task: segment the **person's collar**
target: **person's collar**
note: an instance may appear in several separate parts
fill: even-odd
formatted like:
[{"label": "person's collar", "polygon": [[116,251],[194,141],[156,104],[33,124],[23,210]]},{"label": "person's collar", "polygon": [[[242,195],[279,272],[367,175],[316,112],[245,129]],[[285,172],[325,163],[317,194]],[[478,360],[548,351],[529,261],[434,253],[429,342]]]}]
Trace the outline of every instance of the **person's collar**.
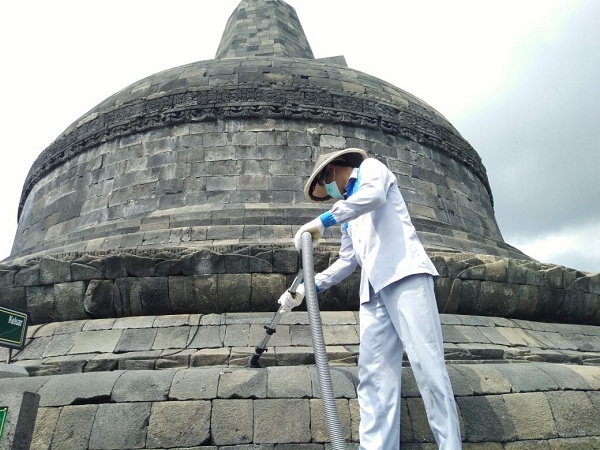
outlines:
[{"label": "person's collar", "polygon": [[355,185],[357,181],[359,173],[359,168],[353,168],[345,187],[345,191],[344,198],[346,199],[350,196],[355,192]]}]

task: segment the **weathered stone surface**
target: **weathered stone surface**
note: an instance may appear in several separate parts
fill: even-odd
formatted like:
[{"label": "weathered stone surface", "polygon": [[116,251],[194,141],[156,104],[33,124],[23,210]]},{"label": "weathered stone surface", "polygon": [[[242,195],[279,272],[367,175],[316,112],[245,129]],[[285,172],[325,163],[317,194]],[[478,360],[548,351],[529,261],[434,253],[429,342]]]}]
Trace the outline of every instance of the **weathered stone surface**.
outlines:
[{"label": "weathered stone surface", "polygon": [[31,445],[31,449],[40,448],[48,448],[51,443],[59,417],[61,410],[56,408],[48,408],[40,407],[37,412]]},{"label": "weathered stone surface", "polygon": [[56,308],[57,312],[61,318],[67,318],[71,320],[87,319],[87,315],[84,306],[85,285],[83,281],[76,281],[78,282],[64,283],[59,283],[54,285],[54,293],[56,301]]},{"label": "weathered stone surface", "polygon": [[252,274],[251,283],[251,295],[250,299],[252,311],[272,311],[277,309],[277,301],[280,296],[286,289],[285,276],[278,274]]},{"label": "weathered stone surface", "polygon": [[156,402],[166,400],[168,395],[175,372],[171,370],[164,370],[162,371],[139,371],[127,372],[121,375],[114,385],[111,397],[112,401],[119,403],[127,402],[150,401]]},{"label": "weathered stone surface", "polygon": [[74,344],[70,351],[70,354],[87,353],[112,353],[116,347],[121,337],[122,331],[120,330],[99,330],[80,333],[75,338]]},{"label": "weathered stone surface", "polygon": [[170,276],[168,279],[168,295],[170,302],[170,309],[175,313],[193,312],[197,311],[196,304],[196,300],[194,282],[194,278],[191,276]]},{"label": "weathered stone surface", "polygon": [[[311,399],[310,403],[311,423],[311,430],[312,438],[313,442],[328,443],[331,441],[327,425],[327,421],[324,413],[323,402],[319,399]],[[352,432],[351,416],[348,401],[344,399],[337,399],[336,403],[339,421],[342,429],[343,436],[345,441],[350,441]]]},{"label": "weathered stone surface", "polygon": [[310,413],[309,400],[305,399],[264,399],[254,401],[254,442],[258,444],[265,443],[296,443],[305,442],[310,434],[310,429],[308,425],[310,422]]},{"label": "weathered stone surface", "polygon": [[110,280],[94,280],[90,281],[84,296],[84,300],[83,305],[86,313],[95,318],[115,317],[114,302],[113,294],[114,294],[113,282]]},{"label": "weathered stone surface", "polygon": [[556,429],[560,437],[575,437],[598,436],[600,425],[598,421],[598,403],[594,404],[586,393],[582,392],[548,392],[545,394],[552,410],[555,422]]},{"label": "weathered stone surface", "polygon": [[191,447],[209,444],[210,431],[211,404],[207,401],[179,401],[177,402],[158,402],[153,404],[148,429],[147,443],[149,448],[171,448],[175,446]]},{"label": "weathered stone surface", "polygon": [[219,274],[217,277],[217,287],[219,307],[220,311],[236,312],[237,311],[251,311],[251,274]]},{"label": "weathered stone surface", "polygon": [[27,306],[26,287],[0,287],[0,298],[3,306],[17,308],[23,310],[27,310]]},{"label": "weathered stone surface", "polygon": [[103,273],[96,268],[88,265],[73,262],[70,267],[71,271],[71,277],[73,281],[88,281],[94,279],[99,279],[103,278]]},{"label": "weathered stone surface", "polygon": [[84,402],[91,399],[97,402],[101,399],[109,400],[113,387],[116,381],[121,374],[116,372],[104,372],[106,373],[64,375],[60,377],[50,377],[38,392],[41,395],[40,406],[59,406],[70,405]]},{"label": "weathered stone surface", "polygon": [[177,371],[173,379],[169,395],[170,399],[178,400],[199,399],[211,399],[217,397],[217,387],[221,369],[209,368],[200,370],[196,369]]},{"label": "weathered stone surface", "polygon": [[40,283],[44,285],[51,285],[51,284],[67,282],[71,281],[70,263],[66,261],[61,261],[51,257],[43,257],[39,263]]},{"label": "weathered stone surface", "polygon": [[169,310],[168,277],[140,277],[140,284],[139,299],[142,310],[142,314],[147,315],[159,314]]},{"label": "weathered stone surface", "polygon": [[118,353],[124,352],[141,351],[146,351],[152,349],[155,338],[158,330],[151,328],[139,330],[134,330],[124,329],[118,343],[114,351]]},{"label": "weathered stone surface", "polygon": [[506,405],[501,396],[491,396],[466,397],[457,399],[461,414],[465,423],[465,434],[464,438],[469,442],[480,442],[491,441],[502,442],[515,440],[516,436],[516,432]]},{"label": "weathered stone surface", "polygon": [[211,431],[215,445],[236,445],[253,443],[254,408],[252,400],[220,400],[218,399],[213,401],[213,405],[211,419]]},{"label": "weathered stone surface", "polygon": [[139,402],[135,403],[113,404],[99,404],[89,440],[89,447],[99,449],[133,449],[144,448],[146,444],[146,438],[152,403],[148,402]]},{"label": "weathered stone surface", "polygon": [[92,426],[98,406],[94,404],[92,405],[81,405],[67,406],[63,407],[58,421],[56,425],[52,442],[53,448],[79,448],[83,449],[88,448],[89,437],[92,430]]},{"label": "weathered stone surface", "polygon": [[220,375],[219,383],[218,398],[265,398],[267,395],[267,389],[266,382],[267,372],[263,369],[242,369],[233,371],[225,371]]},{"label": "weathered stone surface", "polygon": [[[543,439],[547,439],[559,436],[554,423],[554,418],[547,397],[542,393],[522,393],[520,394],[503,395],[504,400],[515,428],[516,436],[517,440]],[[535,411],[534,415],[531,411]]]},{"label": "weathered stone surface", "polygon": [[27,307],[32,323],[44,323],[56,321],[60,321],[61,319],[56,309],[56,305],[53,286],[28,286],[26,289],[27,303]]}]

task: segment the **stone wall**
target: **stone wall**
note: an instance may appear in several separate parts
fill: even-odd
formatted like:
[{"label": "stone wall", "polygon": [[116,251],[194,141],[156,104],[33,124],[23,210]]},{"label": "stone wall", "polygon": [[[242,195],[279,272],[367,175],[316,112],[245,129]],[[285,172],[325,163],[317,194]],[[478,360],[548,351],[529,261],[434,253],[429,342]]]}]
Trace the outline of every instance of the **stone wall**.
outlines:
[{"label": "stone wall", "polygon": [[[46,323],[55,321],[181,313],[207,313],[275,311],[277,298],[290,284],[298,269],[298,254],[294,249],[253,246],[233,246],[195,251],[175,249],[123,254],[97,252],[93,254],[66,254],[59,258],[44,257],[25,266],[0,266],[0,294],[4,305],[28,309],[32,323]],[[430,253],[441,276],[435,281],[439,312],[600,325],[600,274],[592,275],[553,265],[476,254]],[[319,294],[322,310],[358,310],[359,273],[355,273],[343,282]],[[337,251],[322,246],[315,254],[315,271],[324,270],[337,256]]]}]

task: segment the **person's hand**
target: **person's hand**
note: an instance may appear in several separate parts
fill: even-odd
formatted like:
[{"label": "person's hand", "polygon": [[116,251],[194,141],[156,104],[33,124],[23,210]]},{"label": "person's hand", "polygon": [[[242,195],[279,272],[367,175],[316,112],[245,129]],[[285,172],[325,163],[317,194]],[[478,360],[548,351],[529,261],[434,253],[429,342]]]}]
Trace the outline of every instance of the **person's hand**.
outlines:
[{"label": "person's hand", "polygon": [[287,289],[281,296],[278,301],[279,304],[282,305],[281,311],[282,313],[289,312],[294,308],[300,305],[304,299],[305,293],[305,289],[303,284],[300,284],[297,288],[296,292],[292,293]]},{"label": "person's hand", "polygon": [[294,238],[295,246],[297,250],[301,250],[302,246],[302,234],[305,232],[309,232],[312,236],[313,241],[313,245],[317,245],[320,238],[324,234],[325,227],[319,217],[313,220],[302,226],[295,235]]}]

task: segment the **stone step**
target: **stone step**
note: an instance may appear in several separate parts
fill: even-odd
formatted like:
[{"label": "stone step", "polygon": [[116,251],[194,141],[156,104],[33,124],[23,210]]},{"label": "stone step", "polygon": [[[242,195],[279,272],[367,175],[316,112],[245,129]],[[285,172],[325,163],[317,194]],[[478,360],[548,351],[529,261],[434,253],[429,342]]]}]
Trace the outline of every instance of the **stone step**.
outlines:
[{"label": "stone step", "polygon": [[[99,371],[214,366],[244,366],[265,334],[264,328],[273,318],[273,313],[229,313],[225,314],[197,315],[148,316],[63,322],[29,327],[26,349],[13,352],[12,363],[26,368],[31,375],[44,375]],[[600,328],[592,326],[555,324],[477,316],[466,316],[441,314],[446,361],[463,363],[489,361],[499,362],[520,361],[550,362],[595,365],[600,364]],[[265,366],[311,365],[314,361],[308,314],[304,312],[292,312],[283,317],[267,344],[268,350],[259,358]],[[321,312],[324,336],[330,361],[337,365],[356,365],[359,342],[359,323],[356,311]],[[0,349],[0,360],[7,360],[8,349]]]}]

